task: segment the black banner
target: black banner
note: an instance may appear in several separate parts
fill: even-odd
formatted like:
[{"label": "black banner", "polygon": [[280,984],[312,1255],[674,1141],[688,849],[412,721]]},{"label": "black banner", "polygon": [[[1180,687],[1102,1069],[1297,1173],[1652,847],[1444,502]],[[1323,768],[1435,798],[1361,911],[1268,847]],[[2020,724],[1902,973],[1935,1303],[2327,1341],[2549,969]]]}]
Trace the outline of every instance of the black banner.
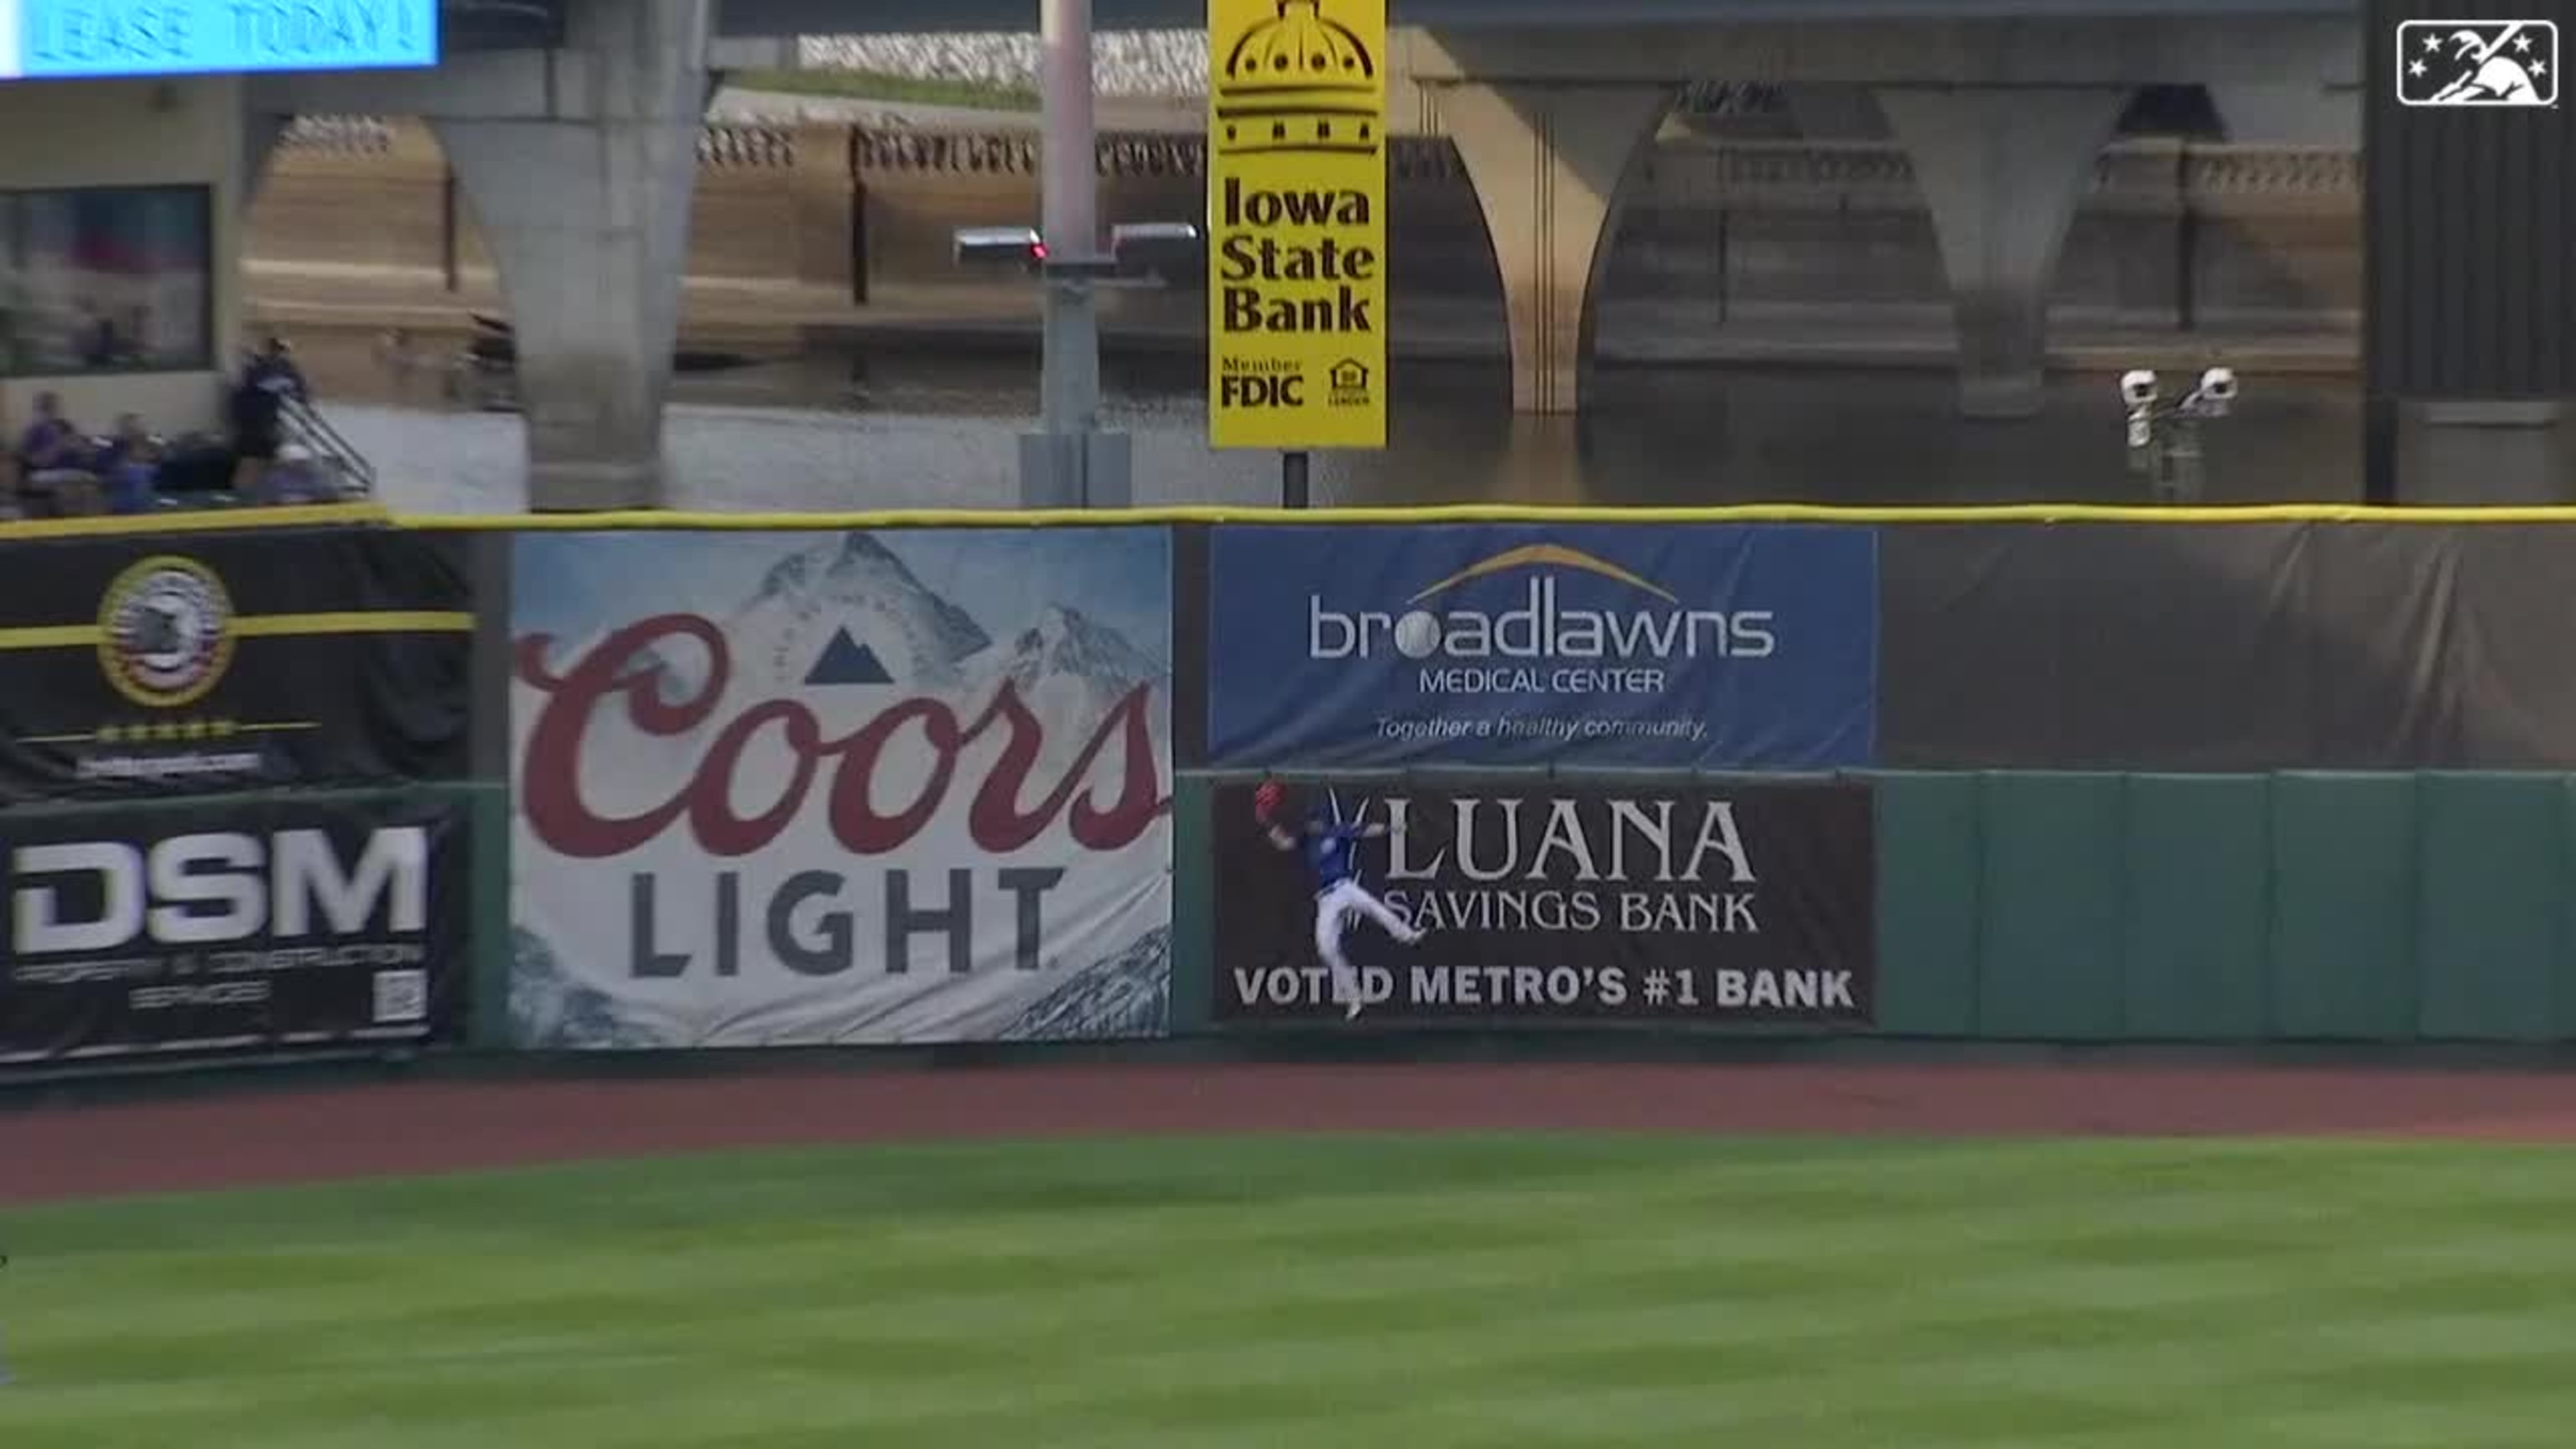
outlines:
[{"label": "black banner", "polygon": [[2367,282],[2365,354],[2366,390],[2373,395],[2438,399],[2558,399],[2576,389],[2576,116],[2560,95],[2566,28],[2576,23],[2572,0],[2374,0],[2364,8],[2364,217]]},{"label": "black banner", "polygon": [[2576,689],[2556,602],[2576,572],[2576,525],[2260,523],[2153,524],[1915,524],[1881,530],[1880,766],[1904,769],[2030,769],[2249,772],[2289,769],[2576,769]]},{"label": "black banner", "polygon": [[[1256,818],[1254,786],[1225,786],[1216,792],[1214,1020],[1233,1025],[1332,1023],[1509,1027],[1639,1024],[1666,1028],[1798,1022],[1863,1027],[1873,1019],[1875,924],[1874,800],[1867,785],[1840,781],[1632,785],[1496,777],[1440,785],[1342,782],[1291,787],[1270,815],[1298,846],[1285,851]],[[1324,961],[1323,905],[1303,842],[1338,820],[1387,831],[1356,842],[1360,886],[1421,937],[1410,945],[1355,900],[1339,940],[1362,995],[1354,1015]]]},{"label": "black banner", "polygon": [[469,815],[461,803],[418,794],[391,797],[273,796],[96,808],[33,808],[0,817],[0,886],[6,893],[10,932],[0,955],[0,1065],[51,1064],[147,1056],[257,1052],[451,1040],[462,1023],[471,888]]},{"label": "black banner", "polygon": [[357,785],[462,778],[467,768],[472,599],[461,552],[446,540],[380,526],[48,539],[9,543],[0,588],[0,799],[187,793],[277,785]]}]

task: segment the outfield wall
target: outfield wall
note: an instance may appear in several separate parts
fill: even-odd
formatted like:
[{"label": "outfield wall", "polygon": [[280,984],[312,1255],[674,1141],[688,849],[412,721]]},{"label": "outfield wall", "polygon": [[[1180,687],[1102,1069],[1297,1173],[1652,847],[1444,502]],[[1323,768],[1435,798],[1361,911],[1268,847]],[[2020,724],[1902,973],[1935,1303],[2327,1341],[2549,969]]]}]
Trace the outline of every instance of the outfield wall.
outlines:
[{"label": "outfield wall", "polygon": [[[0,1080],[92,1067],[454,1049],[572,1051],[1230,1039],[1545,1034],[2090,1043],[2557,1043],[2576,1034],[2576,700],[2550,601],[2576,561],[2576,514],[2508,513],[1743,510],[1585,515],[1492,511],[417,520],[325,508],[146,534],[90,520],[0,530],[14,602],[0,651],[0,846],[13,925],[0,974]],[[1416,947],[1364,926],[1346,938],[1370,999],[1348,1020],[1316,963],[1311,881],[1253,817],[1260,782],[1285,788],[1279,823],[1337,818],[1406,828],[1357,847],[1370,888],[1429,935]]]}]

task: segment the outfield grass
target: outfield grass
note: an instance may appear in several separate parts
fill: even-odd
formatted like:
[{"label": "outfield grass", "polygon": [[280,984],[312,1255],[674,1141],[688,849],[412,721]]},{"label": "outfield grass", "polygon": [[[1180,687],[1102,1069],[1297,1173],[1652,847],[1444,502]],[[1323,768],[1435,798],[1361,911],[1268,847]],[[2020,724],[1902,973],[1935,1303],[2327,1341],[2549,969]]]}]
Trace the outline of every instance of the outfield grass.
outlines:
[{"label": "outfield grass", "polygon": [[608,1449],[656,1444],[771,1449],[1204,1449],[1208,1446],[1750,1446],[1754,1449],[1939,1449],[1943,1446],[2513,1449],[2576,1443],[2576,1152],[2427,1146],[2088,1143],[1993,1145],[1453,1139],[1111,1143],[780,1153],[359,1186],[105,1203],[0,1215],[0,1329],[19,1384],[0,1390],[0,1444],[9,1448]]}]

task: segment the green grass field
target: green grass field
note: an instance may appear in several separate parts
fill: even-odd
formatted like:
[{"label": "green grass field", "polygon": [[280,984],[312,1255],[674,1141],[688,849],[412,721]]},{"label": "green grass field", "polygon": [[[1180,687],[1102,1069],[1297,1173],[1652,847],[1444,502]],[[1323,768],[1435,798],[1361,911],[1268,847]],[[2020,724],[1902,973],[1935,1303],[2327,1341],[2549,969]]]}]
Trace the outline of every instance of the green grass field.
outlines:
[{"label": "green grass field", "polygon": [[2321,1144],[1924,1144],[1455,1138],[1124,1142],[771,1153],[315,1189],[121,1201],[0,1214],[0,1343],[21,1381],[0,1391],[0,1444],[12,1449],[606,1448],[657,1444],[772,1449],[1202,1449],[1206,1446],[1756,1446],[1760,1449],[1934,1449],[1938,1446],[2515,1449],[2576,1441],[2576,1152]]}]

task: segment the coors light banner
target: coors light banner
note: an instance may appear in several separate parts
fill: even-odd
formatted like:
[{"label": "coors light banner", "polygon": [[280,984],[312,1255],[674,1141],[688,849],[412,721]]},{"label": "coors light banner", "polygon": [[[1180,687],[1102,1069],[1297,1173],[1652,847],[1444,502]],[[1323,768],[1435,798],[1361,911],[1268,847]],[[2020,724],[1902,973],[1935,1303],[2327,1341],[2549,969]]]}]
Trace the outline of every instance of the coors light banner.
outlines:
[{"label": "coors light banner", "polygon": [[1495,778],[1430,787],[1384,781],[1226,787],[1217,794],[1214,1015],[1220,1023],[1503,1027],[1629,1023],[1671,1027],[1797,1022],[1861,1027],[1874,1019],[1874,802],[1866,784],[1839,782],[1709,783],[1677,788]]},{"label": "coors light banner", "polygon": [[515,951],[511,1012],[519,1045],[544,1048],[666,1048],[1155,1036],[1167,1029],[1170,931],[1169,558],[1163,530],[1111,528],[537,534],[518,540],[514,571]]}]

